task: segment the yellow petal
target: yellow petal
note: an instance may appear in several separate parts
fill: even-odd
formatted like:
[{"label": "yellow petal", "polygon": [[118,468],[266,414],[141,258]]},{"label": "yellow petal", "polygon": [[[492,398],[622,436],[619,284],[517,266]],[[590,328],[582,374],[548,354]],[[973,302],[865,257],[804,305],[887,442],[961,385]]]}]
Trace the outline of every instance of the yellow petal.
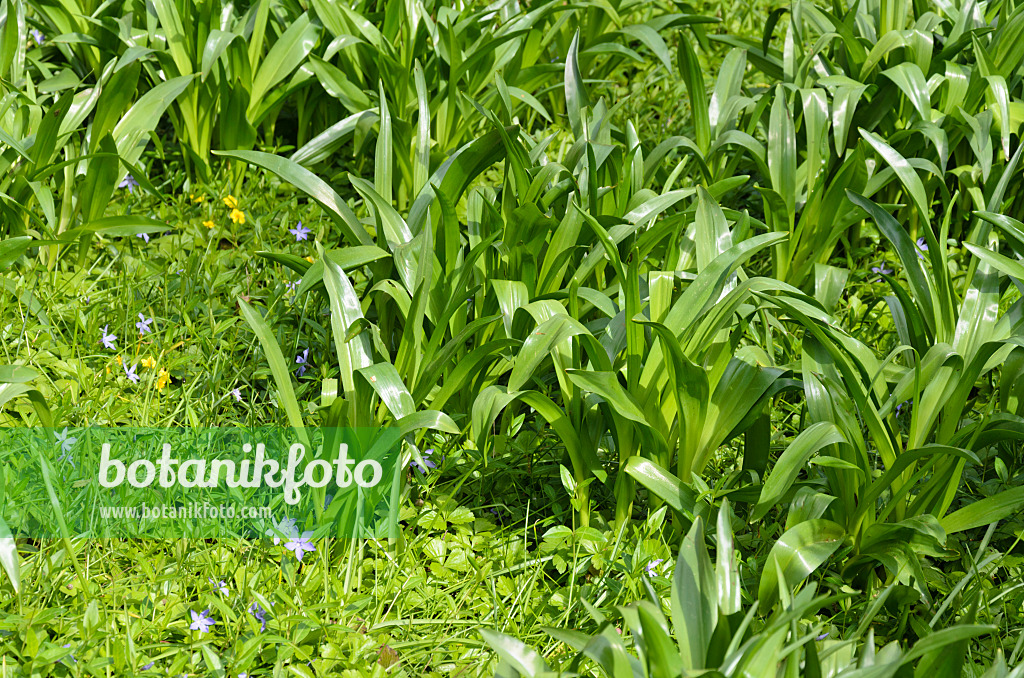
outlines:
[{"label": "yellow petal", "polygon": [[205,226],[209,229],[210,229],[214,228],[215,224],[212,220],[208,220],[201,223]]},{"label": "yellow petal", "polygon": [[233,196],[229,195],[223,199],[224,204],[229,208],[233,209],[237,208],[238,204],[236,199]]},{"label": "yellow petal", "polygon": [[240,210],[236,209],[232,209],[230,216],[233,222],[240,224],[245,224],[245,217],[244,213]]}]

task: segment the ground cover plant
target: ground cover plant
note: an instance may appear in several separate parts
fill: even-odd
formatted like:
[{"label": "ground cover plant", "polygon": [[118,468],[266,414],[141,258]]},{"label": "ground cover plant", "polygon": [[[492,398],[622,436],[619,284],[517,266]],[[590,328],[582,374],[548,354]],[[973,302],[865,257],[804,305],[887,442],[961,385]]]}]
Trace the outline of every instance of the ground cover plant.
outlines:
[{"label": "ground cover plant", "polygon": [[[0,0],[0,424],[52,439],[54,455],[0,466],[0,676],[986,676],[1021,676],[1024,642],[1024,238],[1021,126],[1024,122],[1024,7],[1010,1],[954,0],[765,3],[553,2],[123,0]],[[80,513],[98,451],[79,445],[74,431],[87,427],[388,427],[401,439],[394,525],[385,537],[350,539],[294,535],[121,540],[65,526],[43,537],[25,530],[48,512]],[[40,469],[48,494],[40,505],[17,501],[30,467]]]}]

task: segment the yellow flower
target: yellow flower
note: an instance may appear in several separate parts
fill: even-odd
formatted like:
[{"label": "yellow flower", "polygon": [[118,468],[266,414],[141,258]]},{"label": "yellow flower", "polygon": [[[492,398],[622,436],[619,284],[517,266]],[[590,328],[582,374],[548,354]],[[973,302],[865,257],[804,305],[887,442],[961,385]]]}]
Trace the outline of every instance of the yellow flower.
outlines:
[{"label": "yellow flower", "polygon": [[166,369],[162,368],[158,374],[158,378],[154,387],[158,390],[162,390],[170,381],[170,377],[169,373]]},{"label": "yellow flower", "polygon": [[205,226],[209,229],[210,229],[214,228],[215,224],[212,220],[208,220],[201,223]]},{"label": "yellow flower", "polygon": [[244,213],[240,210],[233,208],[230,214],[230,217],[232,221],[238,224],[245,224],[245,217]]},{"label": "yellow flower", "polygon": [[311,263],[314,263],[314,260],[312,256],[308,256],[303,258],[305,259],[305,260]]},{"label": "yellow flower", "polygon": [[143,359],[141,363],[144,368],[153,368],[156,364],[155,360],[151,357],[146,357],[148,358]]},{"label": "yellow flower", "polygon": [[229,195],[223,199],[224,204],[229,208],[233,210],[237,208],[238,204],[236,199],[233,196]]},{"label": "yellow flower", "polygon": [[121,356],[119,355],[118,354],[115,358],[115,359],[119,366],[121,366],[123,365]]},{"label": "yellow flower", "polygon": [[197,197],[191,194],[189,196],[193,203],[197,203],[195,204],[202,203],[205,199],[205,195],[201,195]]}]

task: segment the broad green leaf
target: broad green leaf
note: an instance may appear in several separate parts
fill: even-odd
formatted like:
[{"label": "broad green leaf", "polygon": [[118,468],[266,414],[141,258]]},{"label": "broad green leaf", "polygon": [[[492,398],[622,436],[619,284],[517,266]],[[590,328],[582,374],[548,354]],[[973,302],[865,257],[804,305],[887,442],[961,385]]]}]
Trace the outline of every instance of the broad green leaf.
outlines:
[{"label": "broad green leaf", "polygon": [[356,396],[355,372],[374,364],[369,334],[363,331],[350,338],[348,334],[353,325],[364,318],[361,305],[347,274],[331,259],[323,257],[324,261],[324,281],[330,301],[331,315],[331,330],[339,363],[346,401],[355,402]]},{"label": "broad green leaf", "polygon": [[573,134],[577,140],[583,138],[583,130],[585,122],[582,116],[582,110],[590,106],[586,88],[578,66],[579,31],[577,30],[570,44],[565,63],[565,85],[566,109]]},{"label": "broad green leaf", "polygon": [[242,314],[259,341],[266,357],[278,391],[278,401],[285,411],[290,427],[297,429],[302,429],[304,424],[299,406],[294,393],[289,366],[285,360],[277,341],[263,317],[244,300],[238,298],[238,304]]},{"label": "broad green leaf", "polygon": [[780,596],[777,566],[789,587],[799,583],[820,566],[839,548],[846,535],[845,530],[838,524],[828,520],[818,519],[800,523],[785,532],[771,549],[762,572],[758,595],[761,613],[767,613]]},{"label": "broad green leaf", "polygon": [[[117,151],[123,162],[132,166],[138,162],[149,139],[149,134],[154,131],[165,110],[186,88],[193,81],[194,75],[183,75],[158,84],[140,97],[113,129],[112,135],[117,146]],[[119,180],[125,176],[120,175]]]},{"label": "broad green leaf", "polygon": [[723,615],[733,615],[741,610],[741,594],[739,574],[735,564],[735,553],[733,543],[733,532],[731,522],[733,516],[729,501],[725,498],[719,511],[717,521],[716,565],[716,569],[719,609]]},{"label": "broad green leaf", "polygon": [[20,594],[21,589],[20,568],[20,560],[18,554],[16,541],[10,529],[5,521],[0,517],[0,563],[7,575],[13,589],[16,594]]},{"label": "broad green leaf", "polygon": [[676,563],[671,598],[671,615],[679,652],[685,671],[697,671],[707,668],[706,659],[713,632],[718,622],[718,604],[717,589],[713,567],[705,546],[702,519],[697,517],[683,541]]},{"label": "broad green leaf", "polygon": [[893,81],[910,101],[921,118],[926,121],[931,121],[930,93],[924,75],[917,64],[906,61],[902,61],[894,66],[880,73]]},{"label": "broad green leaf", "polygon": [[318,39],[319,27],[310,20],[308,13],[304,13],[292,22],[281,36],[275,41],[253,77],[249,109],[246,117],[253,125],[257,124],[265,113],[266,99],[269,92],[277,85],[300,66],[312,50]]},{"label": "broad green leaf", "polygon": [[706,155],[710,147],[711,139],[711,125],[708,110],[708,101],[702,69],[688,37],[683,31],[679,34],[677,56],[679,64],[679,69],[688,94],[697,147],[701,155]]},{"label": "broad green leaf", "polygon": [[480,633],[489,646],[502,658],[512,664],[518,672],[527,678],[535,678],[545,675],[549,670],[539,653],[518,640],[514,638],[486,628],[481,628]]},{"label": "broad green leaf", "polygon": [[805,469],[810,458],[827,446],[846,442],[845,438],[836,426],[830,422],[817,422],[801,431],[779,458],[764,482],[758,502],[751,514],[750,521],[756,521],[765,516],[770,509],[781,501],[792,485],[801,471]]},{"label": "broad green leaf", "polygon": [[651,492],[657,496],[682,515],[692,514],[697,501],[696,494],[693,490],[668,471],[649,460],[639,456],[631,456],[622,469]]},{"label": "broad green leaf", "polygon": [[557,315],[540,324],[530,335],[524,343],[517,356],[508,383],[509,391],[521,390],[533,376],[537,368],[544,360],[572,337],[581,334],[588,334],[586,328],[576,320],[567,315]]},{"label": "broad green leaf", "polygon": [[768,140],[767,161],[770,173],[772,188],[782,196],[788,211],[793,212],[796,208],[797,153],[794,123],[789,110],[784,88],[780,84],[776,88],[771,110]]},{"label": "broad green leaf", "polygon": [[23,255],[32,244],[33,240],[30,236],[15,236],[0,241],[0,271],[9,267]]},{"label": "broad green leaf", "polygon": [[579,370],[566,370],[567,374],[571,381],[582,389],[595,393],[607,402],[613,412],[632,421],[648,426],[650,425],[642,409],[632,396],[626,391],[618,381],[615,373]]},{"label": "broad green leaf", "polygon": [[888,145],[882,138],[875,134],[861,128],[859,130],[862,136],[894,171],[904,188],[912,199],[921,219],[926,220],[930,217],[929,207],[923,183],[914,169],[901,154]]},{"label": "broad green leaf", "polygon": [[1020,512],[1024,506],[1024,487],[1016,487],[974,502],[946,516],[940,520],[940,524],[947,534],[951,534],[988,525]]}]

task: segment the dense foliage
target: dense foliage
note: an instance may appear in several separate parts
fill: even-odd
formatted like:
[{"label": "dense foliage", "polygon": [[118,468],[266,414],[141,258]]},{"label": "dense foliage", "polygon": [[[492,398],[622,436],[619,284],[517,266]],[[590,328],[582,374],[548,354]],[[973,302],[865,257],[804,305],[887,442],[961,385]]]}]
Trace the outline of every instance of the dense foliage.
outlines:
[{"label": "dense foliage", "polygon": [[[1005,0],[878,0],[717,5],[605,0],[469,3],[438,1],[0,0],[0,291],[3,426],[397,426],[404,437],[401,529],[386,541],[317,540],[305,551],[261,541],[117,541],[65,531],[61,540],[15,539],[0,520],[0,651],[3,675],[457,676],[1020,676],[1024,645],[1024,226],[1024,145],[1024,6]],[[17,471],[0,469],[3,517],[32,511],[3,498]],[[47,471],[77,480],[73,453]]]}]

